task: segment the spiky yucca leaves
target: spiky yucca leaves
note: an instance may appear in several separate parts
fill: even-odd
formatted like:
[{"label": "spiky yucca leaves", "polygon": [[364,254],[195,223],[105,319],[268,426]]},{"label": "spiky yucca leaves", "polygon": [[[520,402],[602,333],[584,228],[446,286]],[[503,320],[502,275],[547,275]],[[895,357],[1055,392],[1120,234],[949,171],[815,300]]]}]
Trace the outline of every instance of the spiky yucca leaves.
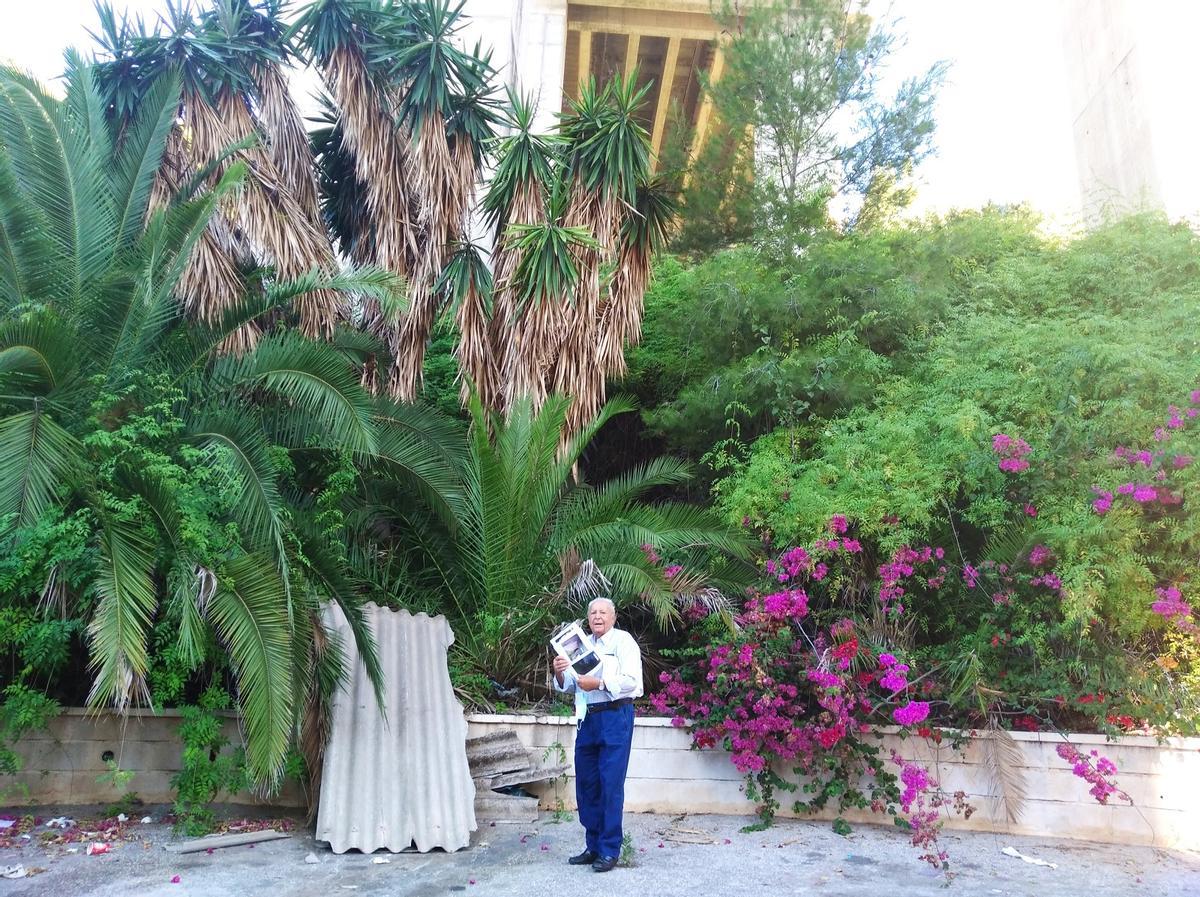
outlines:
[{"label": "spiky yucca leaves", "polygon": [[[516,292],[519,286],[515,277],[520,255],[515,245],[515,232],[509,231],[509,225],[539,225],[547,221],[547,186],[554,181],[554,138],[533,133],[534,103],[532,97],[523,97],[510,90],[508,94],[510,135],[499,141],[494,172],[482,204],[486,222],[493,232],[493,256],[494,284],[492,310],[487,341],[504,390],[496,393],[490,406],[484,399],[484,407],[491,411],[504,411],[517,395],[530,394],[531,368],[521,369],[522,351],[528,352],[532,336],[524,333],[523,315],[536,307],[525,302],[521,316],[517,314]],[[533,350],[536,356],[549,358],[551,349],[548,344]],[[545,393],[544,386],[532,394],[539,405]],[[549,335],[543,330],[542,340]]]},{"label": "spiky yucca leaves", "polygon": [[626,372],[625,347],[640,342],[644,297],[649,285],[654,258],[668,241],[677,213],[676,191],[673,185],[664,179],[657,178],[639,185],[635,205],[626,216],[622,226],[615,269],[609,282],[606,300],[602,303],[597,352],[598,363],[608,379],[621,379]]},{"label": "spiky yucca leaves", "polygon": [[458,246],[434,288],[435,293],[445,295],[459,332],[456,354],[459,363],[461,396],[465,407],[473,390],[487,407],[493,407],[496,394],[501,386],[493,355],[490,350],[488,329],[490,320],[493,279],[479,246],[469,243]]},{"label": "spiky yucca leaves", "polygon": [[508,329],[505,378],[506,406],[510,408],[522,397],[528,397],[534,409],[540,408],[547,395],[556,354],[563,341],[572,297],[579,290],[580,272],[575,259],[577,251],[598,252],[600,247],[586,227],[567,227],[561,220],[570,195],[560,181],[550,197],[545,219],[539,223],[507,225],[505,240],[518,260],[511,278],[513,307]]},{"label": "spiky yucca leaves", "polygon": [[573,303],[568,308],[563,326],[564,338],[554,365],[554,389],[573,398],[566,431],[574,432],[594,416],[604,401],[605,377],[598,355],[600,332],[602,268],[614,266],[617,240],[625,213],[636,201],[636,186],[647,178],[649,167],[649,137],[635,116],[650,86],[638,88],[636,71],[627,78],[611,82],[601,91],[593,81],[581,87],[579,100],[571,102],[570,112],[562,118],[561,129],[569,147],[565,174],[571,186],[571,203],[566,215],[566,225],[589,228],[600,246],[594,249],[581,246],[576,252],[579,280]]},{"label": "spiky yucca leaves", "polygon": [[420,387],[425,351],[438,311],[438,293],[434,288],[452,245],[463,237],[484,141],[490,136],[489,102],[491,69],[486,58],[460,50],[453,41],[463,26],[461,15],[465,0],[453,4],[448,0],[417,0],[406,5],[408,15],[402,47],[389,62],[390,80],[401,86],[399,124],[412,132],[413,182],[423,246],[412,273],[409,295],[410,309],[400,322],[389,386],[391,394],[407,402],[415,399]]},{"label": "spiky yucca leaves", "polygon": [[[112,56],[99,69],[111,81],[105,86],[112,110],[126,107],[122,97],[149,89],[158,79],[178,72],[184,83],[180,109],[181,138],[174,147],[177,158],[164,173],[162,195],[170,195],[180,168],[189,174],[207,170],[210,184],[234,161],[245,163],[248,171],[244,190],[217,219],[212,236],[197,247],[193,271],[181,282],[182,301],[203,319],[213,321],[223,313],[234,291],[232,272],[244,268],[267,265],[285,280],[315,269],[331,275],[337,267],[317,212],[311,160],[290,158],[307,147],[295,108],[290,102],[279,66],[288,53],[277,18],[280,5],[274,0],[217,0],[194,21],[184,9],[172,9],[166,32],[114,35],[104,48]],[[328,338],[336,319],[338,297],[321,290],[299,304],[300,327],[306,334]],[[257,336],[250,330],[239,335],[240,349],[251,347]],[[276,166],[277,157],[288,165],[286,175]],[[258,93],[259,83],[271,91],[266,97]],[[266,123],[255,118],[255,110],[266,116]],[[207,284],[214,278],[218,288],[209,291]]]},{"label": "spiky yucca leaves", "polygon": [[[397,127],[394,114],[399,86],[391,82],[382,62],[396,54],[408,20],[406,9],[389,4],[385,7],[374,0],[316,0],[297,21],[294,30],[308,57],[316,64],[330,90],[337,115],[338,156],[326,160],[337,166],[339,157],[351,160],[354,182],[365,194],[364,207],[352,216],[355,240],[341,242],[357,261],[368,261],[409,280],[420,254],[413,186],[411,182],[409,136],[406,129]],[[367,301],[361,310],[363,323],[372,333],[386,338],[391,355],[399,348],[395,327],[375,302]],[[365,366],[364,381],[376,387],[378,359],[370,358]],[[331,206],[327,194],[325,209],[328,218]],[[351,224],[352,217],[344,214],[341,222]]]}]

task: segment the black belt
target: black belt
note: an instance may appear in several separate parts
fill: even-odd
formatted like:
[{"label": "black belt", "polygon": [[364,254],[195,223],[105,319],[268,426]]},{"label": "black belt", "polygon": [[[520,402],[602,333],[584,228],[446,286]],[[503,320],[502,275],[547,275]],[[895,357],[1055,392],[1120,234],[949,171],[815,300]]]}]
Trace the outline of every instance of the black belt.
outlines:
[{"label": "black belt", "polygon": [[602,712],[633,704],[633,699],[628,697],[606,702],[599,702],[587,705],[587,709],[588,713]]}]

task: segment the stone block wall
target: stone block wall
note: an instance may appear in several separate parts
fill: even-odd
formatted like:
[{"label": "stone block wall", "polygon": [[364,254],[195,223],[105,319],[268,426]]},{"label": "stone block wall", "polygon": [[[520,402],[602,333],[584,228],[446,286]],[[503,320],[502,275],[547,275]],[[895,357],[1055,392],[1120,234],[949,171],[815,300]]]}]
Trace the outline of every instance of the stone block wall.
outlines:
[{"label": "stone block wall", "polygon": [[[1103,807],[1088,794],[1088,787],[1055,752],[1063,738],[1047,733],[1012,733],[1023,760],[1018,768],[1027,794],[1017,822],[1010,822],[985,756],[985,737],[970,738],[961,754],[945,743],[937,747],[924,739],[901,739],[893,732],[884,732],[881,746],[886,757],[893,749],[906,759],[922,761],[949,794],[961,789],[977,810],[968,821],[952,816],[947,819],[947,828],[1191,849],[1200,849],[1200,739],[1171,739],[1161,745],[1151,737],[1131,736],[1107,744],[1102,736],[1072,735],[1068,737],[1084,755],[1095,749],[1113,761],[1119,770],[1115,781],[1133,799],[1133,806],[1118,801]],[[692,751],[686,730],[674,728],[666,718],[638,718],[626,787],[627,812],[745,814],[754,811],[743,790],[743,780],[724,751]],[[524,744],[538,751],[558,742],[571,759],[576,726],[564,718],[469,714],[469,737],[499,726],[513,727]],[[568,809],[574,807],[574,782],[549,783],[537,789],[544,807],[552,809],[559,798]],[[884,821],[868,813],[846,813],[848,819],[859,822]],[[816,817],[830,820],[835,814],[827,810]],[[786,793],[782,815],[791,815]]]}]

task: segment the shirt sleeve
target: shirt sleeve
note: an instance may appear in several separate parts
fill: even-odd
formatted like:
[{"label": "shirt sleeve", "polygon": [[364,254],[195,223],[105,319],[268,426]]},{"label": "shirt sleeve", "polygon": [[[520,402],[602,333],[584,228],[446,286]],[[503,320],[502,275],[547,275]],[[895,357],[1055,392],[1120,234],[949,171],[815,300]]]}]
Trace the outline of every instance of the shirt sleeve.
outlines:
[{"label": "shirt sleeve", "polygon": [[603,657],[600,678],[604,681],[605,690],[615,699],[642,695],[642,662],[639,648],[635,640],[627,633],[622,633],[623,637],[616,642],[614,653]]},{"label": "shirt sleeve", "polygon": [[551,670],[551,680],[554,690],[563,693],[570,693],[576,691],[576,680],[575,673],[569,665],[563,672],[563,685],[559,685],[557,676]]}]

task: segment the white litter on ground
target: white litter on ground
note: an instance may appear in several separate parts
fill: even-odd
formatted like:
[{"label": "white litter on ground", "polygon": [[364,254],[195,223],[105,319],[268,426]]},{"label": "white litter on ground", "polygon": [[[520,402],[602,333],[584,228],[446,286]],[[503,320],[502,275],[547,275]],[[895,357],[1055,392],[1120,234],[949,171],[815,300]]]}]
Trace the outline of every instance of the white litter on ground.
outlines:
[{"label": "white litter on ground", "polygon": [[1020,859],[1025,862],[1033,865],[1047,867],[1053,869],[1057,869],[1057,864],[1027,855],[1020,852],[1014,847],[1010,846],[1002,849],[1001,853],[1007,856]]}]

